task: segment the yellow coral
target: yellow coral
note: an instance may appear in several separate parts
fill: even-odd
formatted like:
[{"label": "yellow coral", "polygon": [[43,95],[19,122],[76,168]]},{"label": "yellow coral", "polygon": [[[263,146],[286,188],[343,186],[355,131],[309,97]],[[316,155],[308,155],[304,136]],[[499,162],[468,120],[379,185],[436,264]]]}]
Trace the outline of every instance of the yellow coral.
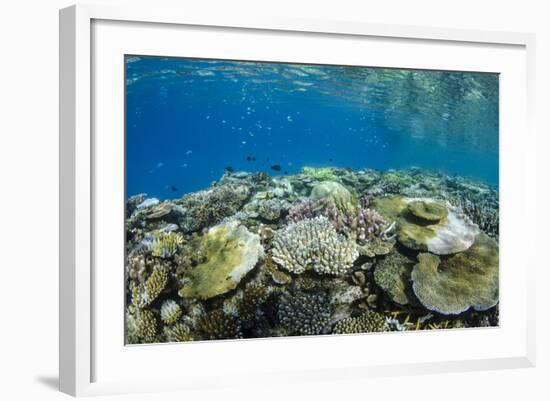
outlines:
[{"label": "yellow coral", "polygon": [[180,233],[171,232],[169,233],[159,233],[155,235],[155,242],[149,245],[149,249],[154,257],[167,258],[174,256],[183,242],[183,238]]}]

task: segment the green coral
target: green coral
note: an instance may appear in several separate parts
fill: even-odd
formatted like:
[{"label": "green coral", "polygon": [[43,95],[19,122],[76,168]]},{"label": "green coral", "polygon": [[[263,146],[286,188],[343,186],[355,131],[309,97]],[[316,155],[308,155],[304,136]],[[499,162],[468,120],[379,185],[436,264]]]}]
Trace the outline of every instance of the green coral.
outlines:
[{"label": "green coral", "polygon": [[309,197],[314,200],[323,199],[330,199],[336,206],[340,212],[352,212],[356,210],[359,203],[357,197],[344,186],[338,182],[330,181],[324,181],[314,186]]},{"label": "green coral", "polygon": [[328,167],[320,168],[316,168],[305,166],[301,169],[301,173],[316,180],[321,181],[339,181],[339,176],[335,175],[332,168]]},{"label": "green coral", "polygon": [[407,209],[411,214],[420,219],[427,222],[436,223],[443,219],[447,217],[448,213],[448,209],[443,205],[437,202],[429,202],[418,200],[417,201],[413,201],[408,204]]},{"label": "green coral", "polygon": [[360,333],[381,332],[389,330],[384,315],[373,311],[368,311],[357,317],[352,317],[343,319],[336,323],[333,329],[333,334],[355,334]]},{"label": "green coral", "polygon": [[243,338],[241,324],[236,316],[226,314],[221,310],[216,309],[201,316],[196,323],[196,328],[203,338],[208,340],[225,339]]},{"label": "green coral", "polygon": [[179,322],[172,326],[164,326],[164,333],[169,342],[181,342],[192,341],[195,339],[190,327],[183,323]]},{"label": "green coral", "polygon": [[408,293],[410,277],[412,266],[412,262],[406,257],[395,251],[394,251],[376,265],[374,273],[374,277],[376,284],[386,292],[393,301],[399,304],[404,305],[409,304]]},{"label": "green coral", "polygon": [[420,302],[428,309],[444,314],[458,314],[472,308],[478,311],[486,310],[497,304],[499,299],[498,286],[499,251],[497,243],[485,234],[481,232],[471,248],[464,252],[453,255],[443,260],[435,255],[428,253],[422,253],[418,255],[418,263],[414,267],[411,276],[413,283],[413,289]]},{"label": "green coral", "polygon": [[182,315],[182,309],[176,301],[172,300],[166,300],[162,305],[160,312],[161,320],[167,325],[173,325],[179,320]]},{"label": "green coral", "polygon": [[166,286],[168,281],[168,269],[164,266],[159,264],[154,266],[153,271],[146,281],[134,286],[132,292],[132,303],[138,307],[142,308],[149,305],[158,298]]},{"label": "green coral", "polygon": [[180,233],[170,232],[171,233],[160,232],[155,235],[155,241],[149,245],[149,249],[152,255],[156,257],[163,258],[169,258],[175,255],[183,242],[183,238]]},{"label": "green coral", "polygon": [[225,293],[235,288],[243,277],[256,266],[257,261],[263,256],[263,248],[260,242],[260,236],[251,233],[237,221],[232,221],[211,228],[204,236],[195,238],[195,247],[201,249],[201,253],[205,256],[205,261],[187,270],[183,278],[183,285],[179,292],[180,297],[187,298],[208,299]]},{"label": "green coral", "polygon": [[137,337],[141,342],[148,343],[157,342],[157,319],[155,315],[151,310],[147,309],[137,309],[135,316],[135,328],[134,332]]}]

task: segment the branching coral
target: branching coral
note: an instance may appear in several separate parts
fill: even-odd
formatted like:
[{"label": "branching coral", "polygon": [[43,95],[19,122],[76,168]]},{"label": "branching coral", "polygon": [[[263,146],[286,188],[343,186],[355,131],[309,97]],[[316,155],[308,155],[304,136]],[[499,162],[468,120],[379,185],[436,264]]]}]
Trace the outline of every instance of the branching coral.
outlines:
[{"label": "branching coral", "polygon": [[242,338],[242,333],[241,324],[237,317],[226,314],[221,310],[216,309],[201,316],[198,320],[196,326],[197,329],[204,339],[212,340],[217,339],[229,339]]},{"label": "branching coral", "polygon": [[273,260],[287,270],[296,274],[300,274],[307,270],[312,269],[320,274],[342,275],[348,272],[358,255],[355,244],[339,235],[326,217],[321,216],[316,218],[303,220],[289,225],[277,233],[273,241]]},{"label": "branching coral", "polygon": [[168,269],[162,265],[158,264],[153,269],[153,271],[146,281],[135,286],[132,292],[132,303],[141,308],[151,304],[159,296],[166,286],[168,279]]},{"label": "branching coral", "polygon": [[333,201],[327,198],[315,200],[307,200],[290,209],[287,218],[288,222],[297,222],[306,219],[321,216],[325,216],[333,225],[337,231],[363,244],[375,238],[382,236],[386,227],[386,221],[379,213],[371,209],[358,206],[348,208],[344,210],[338,209]]},{"label": "branching coral", "polygon": [[278,319],[282,326],[287,330],[290,335],[313,335],[323,333],[330,319],[331,313],[331,307],[327,297],[317,293],[309,294],[300,293],[294,294],[285,293],[281,298],[278,310]]},{"label": "branching coral", "polygon": [[164,326],[164,333],[167,338],[169,342],[179,342],[192,341],[195,339],[190,327],[183,323],[179,322],[172,326]]},{"label": "branching coral", "polygon": [[181,308],[177,302],[173,300],[168,300],[163,303],[160,311],[161,319],[166,325],[172,325],[176,323],[180,318],[182,314]]},{"label": "branching coral", "polygon": [[357,317],[352,317],[341,320],[334,325],[333,332],[335,334],[352,334],[361,333],[380,332],[389,330],[385,317],[381,314],[373,311],[368,311]]},{"label": "branching coral", "polygon": [[149,343],[157,341],[157,321],[154,312],[148,309],[139,309],[129,305],[126,312],[126,341],[128,344]]},{"label": "branching coral", "polygon": [[178,233],[172,232],[166,233],[162,232],[155,235],[155,241],[149,244],[149,249],[152,255],[156,257],[163,258],[169,258],[175,255],[183,242],[183,237]]}]

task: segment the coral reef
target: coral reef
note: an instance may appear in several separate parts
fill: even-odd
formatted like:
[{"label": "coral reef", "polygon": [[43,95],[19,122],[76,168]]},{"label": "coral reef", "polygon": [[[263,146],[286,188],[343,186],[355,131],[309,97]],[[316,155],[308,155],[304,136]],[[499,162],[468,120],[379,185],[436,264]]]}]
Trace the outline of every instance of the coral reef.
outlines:
[{"label": "coral reef", "polygon": [[233,221],[215,226],[209,229],[207,233],[200,237],[194,239],[197,248],[202,248],[202,253],[205,257],[205,261],[193,267],[187,271],[183,279],[183,285],[179,291],[180,297],[187,298],[208,299],[225,293],[235,288],[245,275],[255,267],[259,259],[263,257],[264,250],[260,242],[260,236],[251,233],[237,221]]},{"label": "coral reef", "polygon": [[189,194],[179,199],[161,200],[141,194],[128,199],[126,206],[126,344],[137,344],[298,335],[336,334],[499,326],[498,251],[498,188],[464,178],[415,168],[385,172],[334,167],[306,168],[298,174],[270,176],[266,174],[228,171],[207,190]]},{"label": "coral reef", "polygon": [[358,255],[355,244],[339,235],[326,217],[320,217],[303,220],[297,223],[290,224],[281,231],[277,233],[273,241],[273,260],[287,270],[298,275],[311,269],[320,274],[342,275],[348,272]]},{"label": "coral reef", "polygon": [[384,315],[373,311],[368,311],[357,317],[352,317],[341,320],[335,324],[332,332],[336,334],[350,334],[365,333],[386,331],[389,329]]},{"label": "coral reef", "polygon": [[414,267],[411,276],[413,283],[413,289],[417,297],[426,308],[444,314],[459,314],[471,308],[480,311],[486,310],[496,305],[498,301],[498,244],[492,239],[483,233],[478,236],[474,245],[465,252],[454,255],[442,261],[438,256],[427,253],[418,254],[418,263]]},{"label": "coral reef", "polygon": [[320,294],[287,294],[282,295],[279,305],[278,316],[279,321],[286,330],[289,335],[313,335],[323,333],[330,319],[331,313],[331,309],[327,297]]}]

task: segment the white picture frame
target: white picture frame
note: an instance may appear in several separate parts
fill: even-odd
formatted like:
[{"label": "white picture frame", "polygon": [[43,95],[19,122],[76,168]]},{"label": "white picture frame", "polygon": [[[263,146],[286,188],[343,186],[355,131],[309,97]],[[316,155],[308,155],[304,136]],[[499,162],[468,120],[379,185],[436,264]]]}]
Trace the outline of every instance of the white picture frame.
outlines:
[{"label": "white picture frame", "polygon": [[[74,396],[142,391],[179,390],[242,385],[252,379],[257,382],[353,378],[359,380],[366,377],[520,367],[531,367],[535,364],[534,277],[535,261],[528,242],[517,239],[514,251],[506,251],[506,244],[516,240],[511,231],[522,221],[526,221],[528,231],[535,220],[535,136],[532,128],[534,105],[534,34],[493,32],[391,25],[377,25],[363,22],[300,20],[245,16],[238,19],[214,17],[209,15],[186,15],[185,11],[150,8],[116,8],[100,5],[79,5],[60,10],[60,390]],[[490,331],[457,331],[446,333],[410,333],[406,338],[391,334],[325,337],[321,339],[307,338],[249,340],[240,342],[211,342],[171,348],[169,353],[186,354],[185,380],[158,372],[157,376],[151,373],[150,380],[130,380],[115,371],[125,371],[123,364],[133,365],[139,358],[157,363],[167,358],[167,346],[157,345],[127,349],[119,337],[109,346],[104,345],[109,323],[97,298],[98,287],[105,288],[104,296],[117,305],[122,305],[102,281],[105,276],[94,271],[98,260],[109,257],[108,253],[98,254],[97,236],[99,227],[104,228],[101,194],[105,194],[108,186],[120,184],[121,171],[103,188],[101,163],[109,163],[109,153],[117,154],[124,132],[113,129],[112,143],[96,142],[93,131],[103,123],[94,120],[103,115],[93,97],[103,96],[103,90],[93,86],[104,80],[101,68],[111,65],[108,60],[117,58],[124,49],[121,43],[140,36],[140,29],[151,29],[142,37],[139,49],[148,53],[167,55],[169,44],[160,47],[158,39],[169,31],[187,28],[207,32],[215,29],[217,38],[221,35],[260,33],[274,44],[271,57],[265,50],[261,59],[280,60],[282,53],[276,53],[278,35],[294,36],[309,40],[383,40],[388,44],[406,40],[408,44],[437,46],[441,51],[439,63],[414,61],[419,68],[442,67],[453,69],[452,57],[445,58],[449,53],[476,51],[481,55],[489,48],[502,53],[502,59],[495,57],[480,70],[509,71],[510,79],[501,96],[519,93],[513,104],[503,103],[503,109],[514,115],[502,125],[504,131],[521,130],[522,136],[507,135],[501,145],[502,212],[503,225],[501,263],[515,262],[518,254],[523,253],[521,276],[514,280],[505,274],[501,280],[503,299],[515,322],[502,318],[502,327]],[[386,342],[397,341],[396,350],[437,344],[443,347],[451,341],[492,342],[495,348],[479,348],[460,358],[460,344],[454,354],[435,356],[420,360],[411,352],[410,358],[387,359],[372,357],[372,362],[361,358],[361,354],[343,357],[337,350],[361,347],[369,342],[376,342],[382,335]],[[199,361],[199,357],[214,358],[219,355],[251,357],[264,353],[280,354],[285,350],[294,355],[309,355],[310,363],[293,362],[286,368],[283,361],[273,360],[272,366],[237,367],[234,373],[221,362],[214,369]],[[379,63],[401,65],[406,54],[397,55]],[[321,347],[327,354],[325,359],[315,359]],[[123,309],[110,308],[118,312],[123,326]],[[513,280],[519,289],[511,295],[511,285]],[[505,353],[500,345],[504,340],[510,347]],[[471,69],[476,70],[475,58],[470,55]],[[445,52],[445,46],[454,46],[451,52]],[[464,65],[456,65],[454,69],[465,69]],[[101,54],[104,48],[111,56]],[[122,221],[109,224],[122,226]],[[512,172],[511,163],[517,164]]]}]

